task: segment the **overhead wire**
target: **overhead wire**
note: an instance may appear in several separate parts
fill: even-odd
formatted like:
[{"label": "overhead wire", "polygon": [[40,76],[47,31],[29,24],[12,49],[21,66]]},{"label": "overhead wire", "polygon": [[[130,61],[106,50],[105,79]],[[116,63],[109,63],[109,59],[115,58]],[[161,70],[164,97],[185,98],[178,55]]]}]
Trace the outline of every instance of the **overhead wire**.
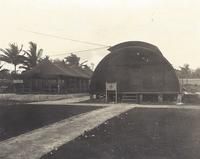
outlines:
[{"label": "overhead wire", "polygon": [[112,47],[111,46],[97,43],[91,42],[86,41],[78,40],[73,39],[64,37],[51,34],[50,34],[39,32],[29,30],[20,28],[20,30],[27,32],[28,32],[39,35],[46,36],[59,39],[72,41],[75,42],[87,44],[91,45],[100,46],[102,47],[100,47],[89,49],[74,51],[63,53],[51,55],[49,56],[55,56],[66,55],[72,53],[76,53],[87,52],[97,50],[108,48]]},{"label": "overhead wire", "polygon": [[73,39],[65,37],[55,35],[51,34],[44,33],[40,32],[33,31],[25,29],[19,29],[26,32],[29,32],[35,34],[46,36],[55,38],[60,39],[67,40],[75,42],[87,44],[92,45],[106,47],[110,47],[110,46],[103,44],[102,44],[91,42],[80,40]]},{"label": "overhead wire", "polygon": [[73,51],[64,53],[51,55],[52,56],[56,56],[65,55],[71,53],[76,53],[87,52],[91,51],[98,50],[106,48],[110,48],[106,46],[107,47],[101,47],[90,49],[81,50],[77,51]]}]

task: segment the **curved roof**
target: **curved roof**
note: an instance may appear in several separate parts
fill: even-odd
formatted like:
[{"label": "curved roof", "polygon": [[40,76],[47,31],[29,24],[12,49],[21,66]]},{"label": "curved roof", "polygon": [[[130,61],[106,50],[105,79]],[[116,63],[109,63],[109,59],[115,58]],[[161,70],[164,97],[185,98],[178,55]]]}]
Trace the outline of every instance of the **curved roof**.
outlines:
[{"label": "curved roof", "polygon": [[115,51],[116,50],[125,48],[130,46],[135,47],[133,46],[138,47],[142,47],[151,49],[156,51],[156,50],[160,51],[159,50],[156,46],[146,42],[138,41],[126,41],[128,42],[124,42],[111,47],[107,50],[111,51]]},{"label": "curved roof", "polygon": [[91,93],[101,93],[105,92],[105,82],[118,82],[118,90],[121,92],[166,92],[164,93],[171,92],[179,92],[179,84],[178,79],[172,66],[162,54],[159,49],[155,46],[151,44],[144,42],[132,41],[128,41],[130,42],[125,42],[114,46],[109,49],[112,52],[105,57],[98,65],[95,70],[92,77],[91,82],[90,89],[91,87]]}]

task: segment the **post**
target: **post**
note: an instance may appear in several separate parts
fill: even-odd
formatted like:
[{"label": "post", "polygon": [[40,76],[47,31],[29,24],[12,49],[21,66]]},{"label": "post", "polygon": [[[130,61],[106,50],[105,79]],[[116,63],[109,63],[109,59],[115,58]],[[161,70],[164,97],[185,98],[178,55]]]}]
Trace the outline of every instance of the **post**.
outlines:
[{"label": "post", "polygon": [[158,102],[161,103],[163,102],[163,94],[159,94],[158,97]]},{"label": "post", "polygon": [[[108,95],[107,90],[107,86],[106,87],[106,104],[108,101]],[[107,81],[106,84],[107,85]]]},{"label": "post", "polygon": [[118,100],[117,97],[118,99],[117,92],[117,84],[116,82],[116,86],[115,95],[115,102],[116,104]]},{"label": "post", "polygon": [[25,90],[24,87],[24,83],[23,82],[22,88],[24,90],[22,90],[24,94]]},{"label": "post", "polygon": [[182,94],[180,92],[177,96],[177,104],[179,105],[183,104],[182,101]]},{"label": "post", "polygon": [[32,94],[33,86],[33,79],[31,77],[31,79],[30,82],[31,80],[30,85],[30,90]]},{"label": "post", "polygon": [[60,82],[58,77],[57,82],[57,93],[60,94]]},{"label": "post", "polygon": [[142,103],[143,101],[143,94],[139,94],[139,103]]}]

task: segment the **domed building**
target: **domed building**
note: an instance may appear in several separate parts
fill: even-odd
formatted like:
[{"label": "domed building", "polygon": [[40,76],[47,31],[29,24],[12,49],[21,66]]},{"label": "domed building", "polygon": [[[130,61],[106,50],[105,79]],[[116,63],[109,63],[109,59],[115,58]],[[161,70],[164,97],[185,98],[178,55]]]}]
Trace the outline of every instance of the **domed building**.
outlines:
[{"label": "domed building", "polygon": [[135,41],[130,41],[128,42],[120,43],[108,49],[111,52],[103,58],[96,68],[91,79],[90,88],[90,93],[99,96],[105,96],[106,88],[106,82],[117,82],[117,93],[120,100],[126,101],[130,100],[149,101],[155,101],[159,99],[164,100],[174,100],[180,92],[179,82],[174,69],[172,66],[157,47],[151,44],[145,42]]}]

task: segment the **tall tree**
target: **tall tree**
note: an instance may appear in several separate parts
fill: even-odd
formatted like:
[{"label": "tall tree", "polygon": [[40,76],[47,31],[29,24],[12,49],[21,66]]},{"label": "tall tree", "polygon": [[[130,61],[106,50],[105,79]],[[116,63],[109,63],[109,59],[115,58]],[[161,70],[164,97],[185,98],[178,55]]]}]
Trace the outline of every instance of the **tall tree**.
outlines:
[{"label": "tall tree", "polygon": [[180,77],[183,78],[190,78],[192,74],[192,70],[190,69],[189,64],[184,64],[184,66],[180,67]]},{"label": "tall tree", "polygon": [[72,53],[71,52],[70,56],[65,57],[66,63],[67,64],[73,66],[79,66],[80,57],[79,57],[76,55]]},{"label": "tall tree", "polygon": [[39,49],[38,51],[37,44],[33,42],[29,42],[29,50],[25,51],[24,49],[25,56],[25,60],[24,58],[23,64],[24,66],[19,67],[21,68],[25,68],[23,69],[29,70],[31,69],[38,64],[38,63],[41,59],[43,51],[43,49]]},{"label": "tall tree", "polygon": [[3,49],[0,48],[0,50],[3,54],[0,55],[0,60],[14,65],[14,73],[16,73],[16,71],[17,65],[21,64],[23,62],[24,58],[24,56],[20,54],[22,50],[23,46],[22,44],[20,48],[17,44],[13,43],[10,43],[9,46],[9,48]]},{"label": "tall tree", "polygon": [[193,74],[193,78],[200,78],[200,68],[196,68],[193,73],[192,76]]}]

